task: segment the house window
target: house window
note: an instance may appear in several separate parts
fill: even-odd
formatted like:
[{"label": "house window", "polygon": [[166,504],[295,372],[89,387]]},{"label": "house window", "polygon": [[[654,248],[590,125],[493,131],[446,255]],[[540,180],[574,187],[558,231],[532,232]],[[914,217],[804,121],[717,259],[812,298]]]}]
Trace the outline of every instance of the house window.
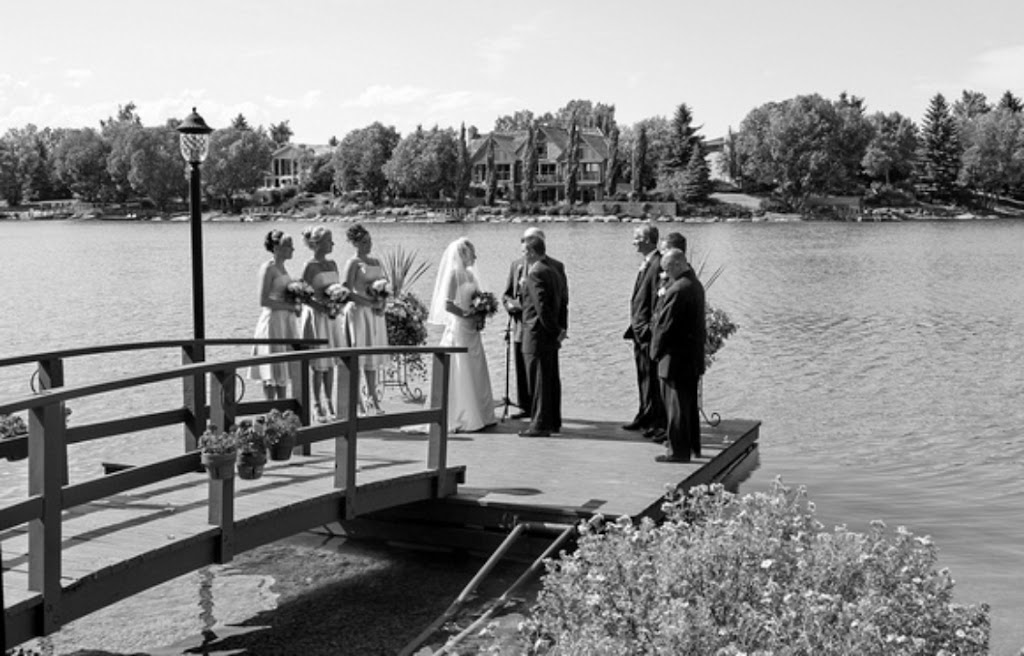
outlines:
[{"label": "house window", "polygon": [[506,182],[510,180],[511,176],[511,166],[508,164],[500,164],[496,166],[496,171],[497,181],[502,182]]}]

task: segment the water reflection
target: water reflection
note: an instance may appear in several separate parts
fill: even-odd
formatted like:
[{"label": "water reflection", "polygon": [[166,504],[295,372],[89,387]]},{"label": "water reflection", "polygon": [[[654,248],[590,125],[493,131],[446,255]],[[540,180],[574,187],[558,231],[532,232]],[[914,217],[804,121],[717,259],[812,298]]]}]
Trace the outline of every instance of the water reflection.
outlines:
[{"label": "water reflection", "polygon": [[760,452],[756,443],[742,458],[733,463],[720,482],[726,490],[734,494],[739,494],[741,484],[749,480],[755,471],[760,468]]}]

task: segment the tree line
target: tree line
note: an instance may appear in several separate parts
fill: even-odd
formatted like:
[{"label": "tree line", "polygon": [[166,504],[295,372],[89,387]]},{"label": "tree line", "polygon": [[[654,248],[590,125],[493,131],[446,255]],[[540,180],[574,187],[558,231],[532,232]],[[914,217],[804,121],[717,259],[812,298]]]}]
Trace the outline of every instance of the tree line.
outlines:
[{"label": "tree line", "polygon": [[[898,112],[867,112],[864,99],[844,93],[833,101],[812,93],[751,109],[736,131],[729,130],[722,148],[721,173],[747,191],[772,194],[785,204],[798,207],[812,194],[862,195],[895,192],[955,200],[967,195],[1015,194],[1024,184],[1024,103],[1009,90],[993,105],[979,92],[965,90],[952,105],[939,93],[932,98],[920,126]],[[123,202],[131,198],[149,198],[158,209],[188,197],[185,166],[178,152],[177,120],[158,127],[144,127],[132,102],[93,129],[12,128],[0,138],[0,195],[10,206],[33,200],[76,198],[92,202]],[[575,199],[580,131],[597,129],[607,138],[608,156],[604,180],[606,196],[614,196],[624,182],[636,198],[656,197],[701,203],[712,191],[707,141],[686,102],[676,107],[672,117],[654,116],[624,127],[617,124],[614,105],[577,99],[554,111],[537,115],[527,108],[495,119],[494,131],[526,131],[529,143],[520,200],[532,201],[536,160],[532,145],[538,125],[561,125],[571,137],[564,196]],[[468,142],[481,136],[477,127],[416,129],[403,137],[395,128],[378,122],[329,141],[331,152],[307,158],[298,191],[361,191],[378,203],[388,196],[453,199],[462,205],[470,180]],[[229,205],[236,196],[254,193],[262,185],[275,149],[293,137],[287,121],[253,129],[240,113],[227,128],[212,133],[209,158],[203,166],[204,193]],[[488,178],[486,198],[492,203],[495,181]]]}]

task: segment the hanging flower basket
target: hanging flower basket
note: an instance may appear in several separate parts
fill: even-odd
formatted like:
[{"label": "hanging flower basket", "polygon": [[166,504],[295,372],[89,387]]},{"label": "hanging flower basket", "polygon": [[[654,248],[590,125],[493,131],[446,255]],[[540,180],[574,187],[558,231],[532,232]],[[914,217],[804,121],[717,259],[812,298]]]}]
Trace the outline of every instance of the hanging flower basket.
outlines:
[{"label": "hanging flower basket", "polygon": [[211,479],[216,480],[225,480],[233,478],[235,474],[235,466],[236,452],[220,453],[207,453],[205,452],[201,454],[201,462],[206,468]]},{"label": "hanging flower basket", "polygon": [[265,465],[267,461],[266,453],[257,451],[239,451],[237,457],[237,470],[239,478],[247,480],[254,480],[260,478],[263,474]]}]

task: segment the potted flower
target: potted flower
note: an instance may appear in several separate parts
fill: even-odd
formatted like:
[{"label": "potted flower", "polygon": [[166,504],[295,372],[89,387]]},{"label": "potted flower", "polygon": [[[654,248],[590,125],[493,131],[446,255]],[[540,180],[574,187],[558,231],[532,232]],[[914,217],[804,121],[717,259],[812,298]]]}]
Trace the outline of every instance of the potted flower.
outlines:
[{"label": "potted flower", "polygon": [[221,431],[216,426],[211,424],[198,440],[198,445],[201,451],[201,461],[212,479],[228,479],[234,477],[234,467],[237,451],[237,437],[234,431],[227,432]]},{"label": "potted flower", "polygon": [[[27,434],[28,430],[27,426],[22,418],[17,415],[8,415],[0,414],[0,440],[13,439]],[[24,455],[10,455],[6,457],[10,461],[21,460],[27,457],[27,453]]]},{"label": "potted flower", "polygon": [[240,479],[253,480],[261,477],[267,460],[267,447],[265,425],[262,420],[252,421],[247,419],[239,422],[234,430],[238,446],[237,455],[237,469]]},{"label": "potted flower", "polygon": [[270,460],[280,461],[289,460],[295,447],[297,431],[301,426],[301,422],[298,416],[291,410],[281,412],[275,408],[271,410],[262,418],[265,429],[265,441],[268,447]]}]

